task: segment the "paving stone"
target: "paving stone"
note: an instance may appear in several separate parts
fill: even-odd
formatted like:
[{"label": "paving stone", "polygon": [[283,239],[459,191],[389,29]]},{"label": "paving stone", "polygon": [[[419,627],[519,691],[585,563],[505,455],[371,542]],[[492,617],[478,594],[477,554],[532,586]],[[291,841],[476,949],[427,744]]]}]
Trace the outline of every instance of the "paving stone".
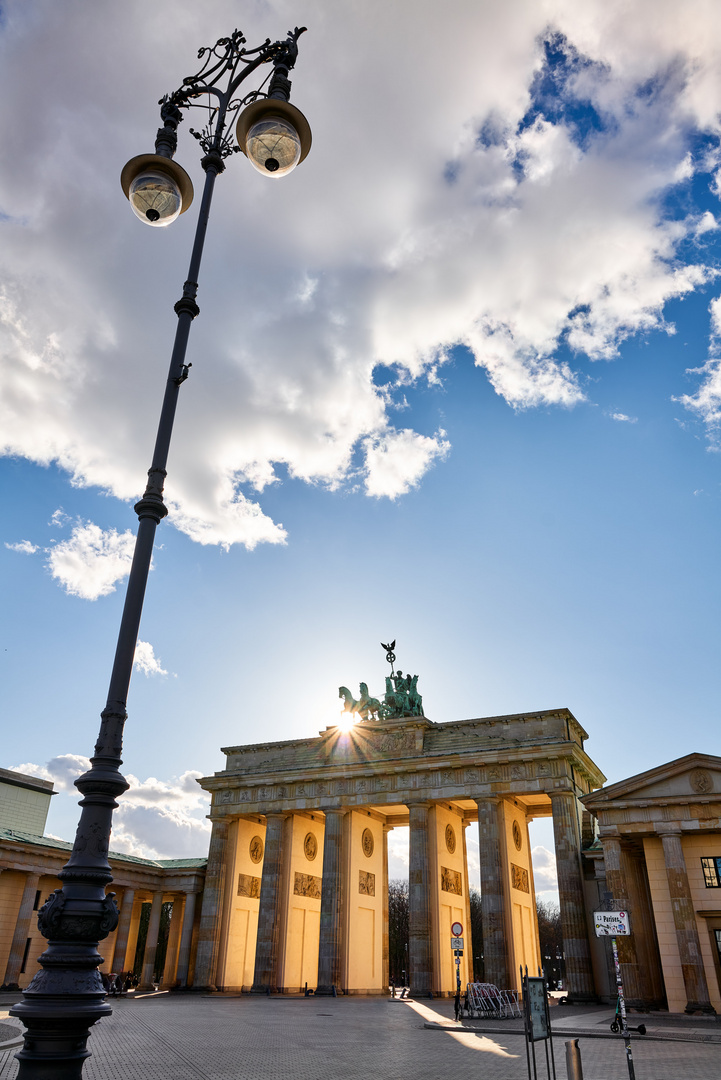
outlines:
[{"label": "paving stone", "polygon": [[[83,1069],[86,1080],[339,1080],[447,1080],[453,1077],[477,1077],[486,1080],[527,1080],[526,1045],[521,1033],[510,1029],[505,1033],[425,1028],[427,1010],[445,1024],[451,1015],[452,1003],[428,1001],[420,1011],[413,1003],[391,1002],[382,998],[311,998],[221,997],[163,995],[113,1002],[114,1014],[97,1024],[89,1041],[93,1054]],[[719,1080],[721,1054],[719,1046],[701,1042],[638,1041],[632,1043],[637,1080]],[[580,1046],[585,1080],[628,1080],[623,1041],[581,1037]],[[18,1070],[13,1050],[0,1055],[0,1080],[12,1080]],[[557,1078],[566,1078],[564,1035],[554,1037]],[[544,1047],[537,1043],[538,1077],[546,1078]]]}]

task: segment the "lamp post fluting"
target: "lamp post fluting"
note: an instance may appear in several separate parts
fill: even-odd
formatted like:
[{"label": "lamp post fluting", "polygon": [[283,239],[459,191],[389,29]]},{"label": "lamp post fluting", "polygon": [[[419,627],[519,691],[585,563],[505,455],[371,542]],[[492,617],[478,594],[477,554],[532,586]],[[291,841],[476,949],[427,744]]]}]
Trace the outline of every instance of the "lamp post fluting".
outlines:
[{"label": "lamp post fluting", "polygon": [[[151,226],[166,226],[189,208],[194,194],[189,176],[173,159],[183,110],[199,105],[199,99],[215,101],[207,126],[201,131],[190,131],[202,146],[205,180],[187,278],[175,309],[178,320],[152,461],[144,494],[135,507],[138,529],[107,698],[90,769],[74,782],[82,795],[80,819],[71,855],[59,876],[63,887],[53,893],[38,914],[38,926],[49,945],[39,960],[41,968],[23,993],[23,1000],[9,1011],[26,1025],[23,1049],[18,1052],[18,1080],[80,1080],[91,1026],[110,1012],[98,967],[103,962],[97,944],[115,929],[119,917],[113,894],[105,891],[113,876],[108,860],[112,813],[128,785],[120,771],[126,704],[156,528],[167,513],[162,494],[179,388],[189,375],[186,352],[191,323],[199,313],[197,302],[198,278],[215,181],[230,154],[242,150],[256,169],[274,178],[290,172],[309,152],[312,134],[305,118],[289,101],[291,84],[288,77],[297,59],[297,40],[306,28],[296,28],[283,40],[249,49],[239,30],[197,53],[204,64],[198,74],[185,79],[180,89],[160,100],[163,125],[157,132],[155,153],[136,156],[124,167],[120,181],[136,215]],[[237,93],[245,79],[264,64],[272,64],[268,85],[243,96]],[[236,120],[235,141],[229,126]]]}]

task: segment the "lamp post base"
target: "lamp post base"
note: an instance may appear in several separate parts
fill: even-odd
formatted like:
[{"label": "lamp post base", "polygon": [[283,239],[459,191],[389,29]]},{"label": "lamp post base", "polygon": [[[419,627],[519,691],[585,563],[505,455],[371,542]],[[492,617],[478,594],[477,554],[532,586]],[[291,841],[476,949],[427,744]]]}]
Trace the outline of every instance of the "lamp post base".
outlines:
[{"label": "lamp post base", "polygon": [[69,992],[66,996],[25,993],[24,1000],[10,1010],[10,1014],[19,1018],[26,1026],[24,1047],[15,1055],[19,1062],[18,1080],[81,1080],[84,1062],[92,1053],[86,1048],[90,1029],[99,1019],[112,1013],[112,1008],[105,1002],[102,983],[98,975],[99,991],[90,998]]}]

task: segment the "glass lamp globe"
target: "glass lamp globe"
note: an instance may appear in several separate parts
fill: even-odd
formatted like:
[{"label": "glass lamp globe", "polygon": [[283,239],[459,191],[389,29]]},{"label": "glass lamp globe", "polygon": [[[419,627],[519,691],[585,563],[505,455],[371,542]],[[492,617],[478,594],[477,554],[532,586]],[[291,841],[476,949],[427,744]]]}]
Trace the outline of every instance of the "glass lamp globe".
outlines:
[{"label": "glass lamp globe", "polygon": [[141,171],[130,184],[128,195],[131,206],[137,217],[147,224],[157,227],[167,226],[178,218],[182,209],[182,200],[180,188],[173,177],[158,169],[149,168]]},{"label": "glass lamp globe", "polygon": [[301,139],[295,127],[288,120],[278,116],[266,115],[251,125],[246,136],[245,151],[254,168],[265,175],[276,177],[285,175],[294,169],[301,157]]}]

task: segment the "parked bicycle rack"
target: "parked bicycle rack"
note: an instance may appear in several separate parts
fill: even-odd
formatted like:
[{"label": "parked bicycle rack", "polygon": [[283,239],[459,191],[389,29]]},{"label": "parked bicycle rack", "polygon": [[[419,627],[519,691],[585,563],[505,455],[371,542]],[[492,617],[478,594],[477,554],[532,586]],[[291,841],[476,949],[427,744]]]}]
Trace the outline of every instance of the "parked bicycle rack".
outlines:
[{"label": "parked bicycle rack", "polygon": [[499,990],[495,985],[487,983],[468,983],[467,988],[467,999],[471,1017],[487,1019],[506,1019],[523,1017],[518,990]]}]

